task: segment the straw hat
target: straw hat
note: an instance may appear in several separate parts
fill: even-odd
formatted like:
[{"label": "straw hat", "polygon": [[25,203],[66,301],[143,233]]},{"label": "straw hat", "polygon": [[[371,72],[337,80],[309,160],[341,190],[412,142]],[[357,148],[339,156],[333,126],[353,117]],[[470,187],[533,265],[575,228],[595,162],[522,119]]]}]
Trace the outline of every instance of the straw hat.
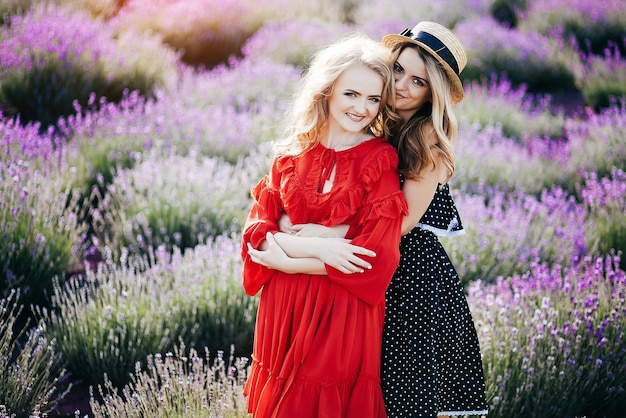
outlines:
[{"label": "straw hat", "polygon": [[447,28],[437,23],[429,21],[422,21],[416,25],[412,30],[406,29],[399,34],[390,34],[383,37],[381,42],[387,47],[392,48],[401,43],[411,43],[419,45],[423,48],[442,64],[452,84],[452,99],[454,103],[460,102],[464,96],[464,90],[459,76],[468,61],[464,50],[460,42],[454,34]]}]

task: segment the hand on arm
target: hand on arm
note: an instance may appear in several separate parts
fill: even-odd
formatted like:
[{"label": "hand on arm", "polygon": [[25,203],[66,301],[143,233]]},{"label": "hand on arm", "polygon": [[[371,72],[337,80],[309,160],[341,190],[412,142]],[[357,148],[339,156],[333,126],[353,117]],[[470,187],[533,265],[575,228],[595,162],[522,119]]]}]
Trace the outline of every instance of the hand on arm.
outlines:
[{"label": "hand on arm", "polygon": [[287,234],[308,237],[333,238],[344,238],[349,228],[349,225],[342,224],[331,227],[327,227],[319,224],[310,223],[304,224],[293,224],[287,213],[283,213],[282,217],[278,220],[278,226],[280,231]]},{"label": "hand on arm", "polygon": [[316,258],[320,260],[324,263],[345,273],[349,273],[360,272],[371,267],[369,263],[358,256],[361,255],[374,257],[375,253],[368,249],[358,246],[350,244],[349,240],[342,238],[301,237],[282,233],[278,233],[274,235],[274,239],[287,255],[293,258]]},{"label": "hand on arm", "polygon": [[260,249],[254,249],[250,243],[247,243],[248,253],[250,257],[251,261],[269,268],[281,271],[290,274],[298,273],[319,274],[326,274],[325,264],[320,260],[312,257],[306,258],[295,258],[289,257],[277,243],[272,232],[266,233],[266,239],[260,247]]},{"label": "hand on arm", "polygon": [[371,268],[370,264],[356,255],[358,254],[372,257],[376,255],[370,250],[350,244],[347,239],[335,238],[297,237],[282,233],[272,234],[268,233],[262,249],[255,249],[248,243],[248,251],[252,261],[270,268],[289,273],[326,274],[326,264],[346,274],[361,272]]}]

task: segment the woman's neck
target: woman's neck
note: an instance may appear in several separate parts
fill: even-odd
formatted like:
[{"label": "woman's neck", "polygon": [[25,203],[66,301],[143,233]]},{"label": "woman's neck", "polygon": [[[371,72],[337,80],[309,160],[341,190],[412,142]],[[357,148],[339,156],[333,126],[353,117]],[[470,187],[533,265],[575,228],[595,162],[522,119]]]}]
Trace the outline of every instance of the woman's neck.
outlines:
[{"label": "woman's neck", "polygon": [[334,149],[335,151],[339,151],[351,148],[358,145],[367,140],[368,140],[374,137],[369,131],[349,132],[332,132],[328,130],[321,136],[320,143],[327,148]]}]

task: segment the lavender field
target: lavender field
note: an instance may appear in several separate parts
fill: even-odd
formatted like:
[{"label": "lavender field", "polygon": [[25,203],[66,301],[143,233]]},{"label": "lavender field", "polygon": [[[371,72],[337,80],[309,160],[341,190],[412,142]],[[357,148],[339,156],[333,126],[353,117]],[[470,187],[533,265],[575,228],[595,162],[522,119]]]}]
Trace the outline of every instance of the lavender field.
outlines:
[{"label": "lavender field", "polygon": [[453,29],[468,51],[468,64],[462,75],[467,97],[456,108],[461,128],[456,149],[458,168],[450,184],[467,233],[443,242],[465,286],[481,344],[491,418],[561,417],[616,418],[626,411],[626,163],[626,1],[562,0],[448,0],[433,2],[370,0],[255,0],[2,0],[0,7],[0,309],[0,417],[247,417],[242,390],[251,351],[257,299],[246,296],[241,285],[240,233],[251,201],[248,192],[272,164],[272,142],[278,139],[283,113],[312,51],[350,31],[362,31],[376,39],[414,26],[419,20],[435,20]]}]

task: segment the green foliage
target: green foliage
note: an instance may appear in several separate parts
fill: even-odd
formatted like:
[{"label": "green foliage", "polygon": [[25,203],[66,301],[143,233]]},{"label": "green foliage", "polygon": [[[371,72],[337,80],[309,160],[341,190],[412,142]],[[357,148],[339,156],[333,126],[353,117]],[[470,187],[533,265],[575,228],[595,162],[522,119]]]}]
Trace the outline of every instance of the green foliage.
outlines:
[{"label": "green foliage", "polygon": [[[61,360],[55,349],[55,341],[46,339],[42,332],[41,327],[31,329],[29,320],[24,323],[18,321],[23,306],[18,305],[19,299],[18,293],[13,290],[6,299],[0,299],[0,405],[4,411],[0,410],[0,417],[8,410],[14,418],[29,418],[34,411],[41,412],[50,412],[57,402],[61,400],[68,392],[70,387],[63,389],[63,381],[66,373],[62,366]],[[19,327],[21,331],[14,332]]]},{"label": "green foliage", "polygon": [[[88,283],[83,285],[77,280],[73,280],[63,287],[58,284],[55,288],[55,310],[48,312],[44,310],[39,311],[47,320],[46,334],[57,339],[59,351],[68,362],[68,369],[75,376],[91,384],[100,382],[106,373],[116,385],[125,384],[134,365],[149,353],[163,351],[172,345],[183,324],[166,322],[163,313],[175,311],[179,308],[171,306],[171,302],[161,297],[164,293],[153,279],[149,281],[129,271],[115,270],[108,272],[102,270],[97,273],[89,273],[87,277]],[[163,306],[154,306],[161,302]]]},{"label": "green foliage", "polygon": [[193,347],[207,347],[213,352],[227,348],[235,341],[241,344],[240,349],[245,353],[250,353],[256,308],[256,299],[246,296],[240,284],[239,240],[223,238],[208,246],[200,245],[184,254],[177,251],[172,255],[162,253],[155,259],[132,257],[117,267],[109,257],[97,272],[88,271],[84,279],[72,279],[66,286],[55,285],[54,311],[38,310],[46,320],[46,334],[57,340],[58,349],[67,360],[69,371],[92,384],[102,383],[105,373],[114,386],[119,387],[129,382],[129,374],[138,362],[142,362],[150,354],[167,352],[181,340]]},{"label": "green foliage", "polygon": [[[626,10],[621,13],[609,14],[606,21],[588,22],[584,16],[576,16],[570,20],[566,20],[562,23],[565,36],[569,35],[573,36],[577,44],[581,50],[594,54],[601,55],[605,49],[611,45],[618,45],[622,54],[626,54],[626,43],[623,42],[626,37]],[[560,12],[557,16],[564,17]]]},{"label": "green foliage", "polygon": [[148,356],[146,370],[137,367],[130,383],[122,391],[122,395],[106,378],[104,386],[99,385],[99,395],[105,402],[98,401],[92,392],[90,403],[95,418],[134,418],[155,417],[180,418],[243,418],[248,417],[246,402],[242,395],[246,374],[246,359],[233,359],[233,352],[226,362],[221,353],[211,362],[208,351],[202,359],[194,348],[186,352],[183,344],[172,352],[167,353],[164,357],[159,354]]}]

